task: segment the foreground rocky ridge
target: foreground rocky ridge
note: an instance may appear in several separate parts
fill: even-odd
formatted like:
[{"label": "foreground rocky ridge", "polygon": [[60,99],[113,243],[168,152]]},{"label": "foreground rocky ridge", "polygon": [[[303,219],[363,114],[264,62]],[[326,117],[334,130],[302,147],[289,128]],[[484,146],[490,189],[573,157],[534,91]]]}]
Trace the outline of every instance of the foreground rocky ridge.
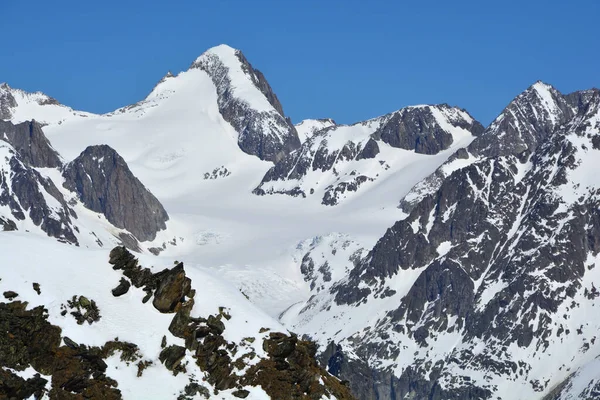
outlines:
[{"label": "foreground rocky ridge", "polygon": [[[228,340],[226,323],[233,318],[226,308],[220,308],[213,314],[201,317],[194,313],[196,292],[181,263],[169,269],[154,273],[149,269],[140,267],[136,258],[123,247],[116,247],[110,254],[110,262],[115,270],[122,271],[124,277],[111,295],[119,299],[129,291],[142,289],[147,293],[141,301],[145,303],[152,299],[152,306],[162,313],[174,315],[167,331],[175,337],[182,339],[185,345],[167,343],[166,335],[162,340],[160,353],[157,361],[149,354],[143,354],[139,346],[133,343],[116,340],[107,342],[102,346],[85,346],[63,336],[59,327],[49,323],[47,311],[41,306],[29,309],[26,302],[15,300],[8,303],[0,303],[0,328],[7,333],[0,340],[0,396],[23,398],[33,395],[37,398],[64,399],[102,398],[111,399],[123,399],[119,386],[120,376],[107,377],[107,360],[117,354],[121,363],[136,365],[138,379],[154,363],[159,362],[175,376],[181,374],[187,378],[179,389],[178,399],[217,398],[221,390],[234,398],[248,398],[254,387],[260,387],[270,398],[285,399],[352,399],[349,389],[319,366],[315,358],[316,346],[289,333],[271,332],[267,327],[236,343]],[[94,302],[81,296],[75,303],[87,307]],[[27,379],[20,376],[26,369],[32,377]],[[200,376],[193,370],[197,367],[202,372]],[[41,290],[51,290],[42,286]]]}]

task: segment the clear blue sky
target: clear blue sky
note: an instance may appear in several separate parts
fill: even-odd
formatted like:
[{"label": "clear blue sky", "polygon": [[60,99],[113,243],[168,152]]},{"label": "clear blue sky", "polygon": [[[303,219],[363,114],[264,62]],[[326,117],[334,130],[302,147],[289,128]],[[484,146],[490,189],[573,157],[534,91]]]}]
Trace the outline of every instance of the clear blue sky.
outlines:
[{"label": "clear blue sky", "polygon": [[253,65],[263,71],[293,121],[314,117],[331,117],[344,124],[387,113],[407,105],[444,102],[465,108],[485,124],[489,123],[512,98],[538,79],[548,82],[564,92],[600,86],[600,0],[450,1],[380,1],[376,0],[282,1],[235,1],[231,0],[193,1],[94,1],[0,0],[1,39],[0,54],[0,81],[29,91],[40,90],[77,109],[96,112],[106,112],[142,99],[168,70],[175,72],[187,69],[191,62],[206,49],[223,42],[241,49]]}]

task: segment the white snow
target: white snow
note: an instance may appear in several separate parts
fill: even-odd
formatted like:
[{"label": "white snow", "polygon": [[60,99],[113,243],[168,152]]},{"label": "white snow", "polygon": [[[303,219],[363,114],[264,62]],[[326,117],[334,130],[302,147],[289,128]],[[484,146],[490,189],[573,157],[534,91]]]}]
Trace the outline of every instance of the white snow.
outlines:
[{"label": "white snow", "polygon": [[295,125],[301,143],[304,143],[307,139],[311,137],[318,131],[335,125],[334,121],[330,119],[306,119]]},{"label": "white snow", "polygon": [[248,78],[247,74],[243,71],[242,66],[236,54],[236,50],[227,45],[222,44],[209,49],[198,58],[194,63],[205,62],[213,62],[210,58],[216,58],[229,70],[228,75],[231,81],[234,96],[245,101],[252,106],[252,108],[260,112],[265,112],[274,111],[273,107],[259,89]]},{"label": "white snow", "polygon": [[0,87],[0,97],[7,94],[11,94],[18,106],[10,109],[12,115],[10,119],[15,124],[33,119],[43,124],[59,124],[69,119],[80,118],[84,118],[95,115],[91,113],[76,111],[66,106],[58,104],[43,104],[51,99],[41,92],[30,93],[17,89],[12,88],[3,83]]}]

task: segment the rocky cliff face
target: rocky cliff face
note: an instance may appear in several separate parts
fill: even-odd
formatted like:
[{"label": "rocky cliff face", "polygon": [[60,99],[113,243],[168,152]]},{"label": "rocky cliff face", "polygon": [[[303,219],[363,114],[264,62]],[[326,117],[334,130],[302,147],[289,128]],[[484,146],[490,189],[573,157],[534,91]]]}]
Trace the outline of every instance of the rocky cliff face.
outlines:
[{"label": "rocky cliff face", "polygon": [[17,106],[17,102],[11,92],[9,87],[6,83],[0,84],[0,120],[10,120],[12,116],[12,109]]},{"label": "rocky cliff face", "polygon": [[[366,322],[362,330],[341,340],[341,348],[349,349],[375,370],[368,388],[356,393],[361,398],[396,399],[406,398],[459,399],[506,398],[518,387],[524,398],[540,398],[569,375],[569,370],[600,354],[596,337],[599,323],[586,317],[587,310],[595,306],[597,296],[595,263],[600,250],[600,226],[598,218],[600,183],[593,172],[600,155],[600,91],[592,90],[565,96],[548,85],[536,83],[511,103],[492,125],[467,148],[458,151],[429,179],[418,185],[403,204],[409,216],[392,226],[363,260],[358,262],[347,277],[331,285],[330,296],[320,293],[304,310],[307,319],[316,308],[327,314],[330,307],[343,321],[346,307],[378,309],[377,315]],[[352,381],[361,379],[340,355],[342,376]],[[562,359],[556,355],[569,353]]]},{"label": "rocky cliff face", "polygon": [[0,138],[9,143],[19,154],[19,158],[26,164],[32,167],[53,168],[57,168],[62,166],[62,162],[59,155],[54,149],[42,131],[40,124],[35,121],[28,121],[17,124],[16,125],[8,121],[4,121],[0,120]]},{"label": "rocky cliff face", "polygon": [[[3,230],[17,230],[17,221],[30,221],[32,225],[38,227],[49,235],[61,241],[76,244],[77,240],[72,227],[72,218],[76,218],[74,211],[69,207],[61,193],[51,180],[43,176],[29,164],[21,160],[20,155],[15,149],[6,142],[0,140],[0,205],[3,209],[2,222]],[[32,151],[25,151],[26,158],[35,163],[51,161],[53,153],[40,153]],[[31,149],[37,147],[33,145],[27,149]],[[43,154],[49,155],[46,159]]]},{"label": "rocky cliff face", "polygon": [[281,104],[262,73],[252,67],[243,54],[238,50],[222,45],[209,50],[200,57],[192,64],[191,68],[198,68],[208,73],[217,89],[219,111],[225,120],[231,124],[239,134],[238,142],[239,146],[244,152],[257,156],[261,159],[275,162],[281,159],[287,154],[301,145],[295,128],[289,119],[285,117]]},{"label": "rocky cliff face", "polygon": [[63,171],[64,187],[77,193],[81,201],[87,208],[105,215],[108,221],[117,227],[126,229],[141,241],[154,240],[157,232],[166,228],[165,222],[170,218],[160,203],[132,173],[123,158],[107,145],[89,146],[74,160],[66,165]]},{"label": "rocky cliff face", "polygon": [[446,105],[432,106],[409,107],[384,116],[349,126],[334,125],[318,130],[302,144],[301,148],[285,157],[268,171],[254,193],[259,195],[272,194],[283,194],[306,197],[312,195],[322,196],[321,203],[325,205],[336,205],[351,192],[356,192],[364,183],[373,181],[390,168],[395,158],[389,154],[380,154],[380,147],[384,146],[428,155],[437,154],[455,145],[462,137],[479,135],[484,128],[466,112]]}]

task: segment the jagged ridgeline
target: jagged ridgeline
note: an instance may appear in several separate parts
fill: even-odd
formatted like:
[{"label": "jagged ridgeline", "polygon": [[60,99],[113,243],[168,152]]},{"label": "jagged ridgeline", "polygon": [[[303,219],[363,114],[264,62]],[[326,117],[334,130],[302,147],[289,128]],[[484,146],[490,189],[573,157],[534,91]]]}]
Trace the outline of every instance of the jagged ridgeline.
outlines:
[{"label": "jagged ridgeline", "polygon": [[[131,290],[145,293],[139,301],[161,313],[172,315],[164,333],[152,326],[157,354],[145,354],[138,344],[115,339],[96,346],[86,345],[63,335],[61,328],[54,324],[43,306],[32,307],[19,299],[19,293],[5,291],[6,302],[0,302],[0,363],[0,398],[14,399],[37,398],[62,399],[122,399],[120,384],[126,373],[116,374],[107,362],[112,356],[125,371],[129,365],[137,372],[130,379],[141,379],[146,374],[155,374],[157,368],[178,377],[179,387],[173,387],[174,397],[180,400],[203,398],[253,398],[260,392],[273,399],[354,399],[347,386],[321,368],[315,357],[317,350],[315,344],[286,332],[276,332],[264,327],[255,332],[245,331],[242,340],[231,341],[239,332],[227,332],[232,329],[243,329],[244,322],[234,319],[250,317],[232,314],[224,307],[197,314],[203,303],[193,281],[187,276],[182,262],[158,272],[140,266],[136,258],[124,246],[111,250],[109,264],[122,274],[112,291],[106,287],[107,294],[126,307],[133,298],[126,296]],[[73,317],[78,324],[94,329],[102,318],[102,310],[93,299],[80,295],[66,300],[61,315],[66,319]],[[39,295],[50,288],[35,283],[33,290]],[[129,324],[135,324],[136,315],[132,315]],[[29,371],[24,379],[21,371]],[[195,307],[196,300],[202,303]]]},{"label": "jagged ridgeline", "polygon": [[[590,372],[597,364],[600,321],[594,315],[598,302],[598,257],[600,253],[600,181],[597,173],[600,157],[600,91],[593,89],[566,95],[539,81],[512,101],[499,117],[466,148],[458,150],[432,175],[415,186],[399,205],[407,216],[390,227],[376,244],[341,280],[327,283],[328,291],[317,293],[301,312],[294,329],[302,331],[301,325],[309,326],[324,345],[331,339],[319,332],[326,328],[316,322],[334,314],[340,325],[355,323],[356,331],[331,342],[324,357],[338,375],[350,381],[355,394],[364,399],[490,399],[503,398],[538,399],[591,399],[600,396],[600,375]],[[377,310],[377,315],[357,322],[362,310]],[[321,250],[304,258],[323,260]],[[333,265],[332,256],[324,259]],[[317,264],[311,270],[323,268]]]},{"label": "jagged ridgeline", "polygon": [[[348,125],[324,118],[291,123],[268,81],[239,51],[223,45],[207,50],[184,72],[164,76],[145,99],[102,116],[74,110],[47,96],[0,85],[0,231],[0,292],[4,296],[1,319],[3,356],[0,385],[11,397],[106,398],[327,399],[356,397],[367,400],[523,399],[563,400],[600,398],[600,322],[595,316],[600,299],[600,218],[600,91],[594,89],[565,94],[539,81],[516,97],[486,129],[464,109],[444,104],[405,107],[385,115]],[[162,271],[151,266],[169,258],[186,260]],[[106,267],[107,250],[119,245],[109,256],[114,269]]]}]

